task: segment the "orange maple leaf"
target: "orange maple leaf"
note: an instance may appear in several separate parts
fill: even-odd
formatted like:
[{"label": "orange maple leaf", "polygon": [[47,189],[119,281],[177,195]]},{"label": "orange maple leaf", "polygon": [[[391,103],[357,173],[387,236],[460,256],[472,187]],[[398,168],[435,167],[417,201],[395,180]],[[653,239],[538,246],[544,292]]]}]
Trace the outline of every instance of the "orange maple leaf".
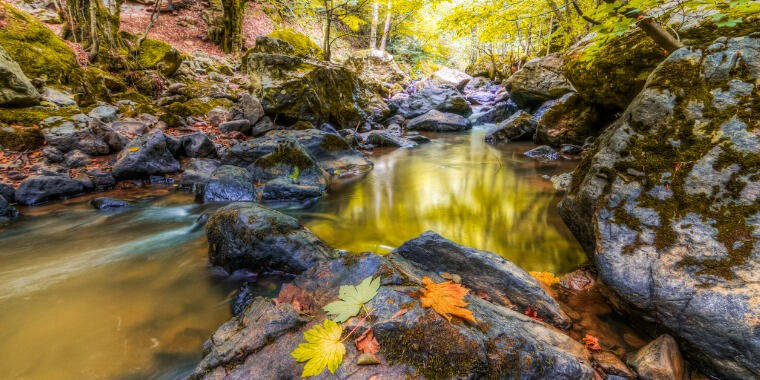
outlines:
[{"label": "orange maple leaf", "polygon": [[538,312],[534,309],[530,307],[526,308],[526,309],[524,314],[529,317],[537,321],[542,322],[543,322],[542,318],[541,318],[538,316]]},{"label": "orange maple leaf", "polygon": [[449,321],[451,321],[451,315],[475,322],[476,321],[470,310],[464,308],[468,304],[462,299],[470,290],[460,285],[449,281],[441,283],[436,283],[427,276],[422,279],[424,287],[421,291],[420,301],[423,307],[430,307]]},{"label": "orange maple leaf", "polygon": [[582,340],[586,347],[589,351],[601,351],[601,347],[597,338],[591,335],[587,334],[586,334],[584,338],[582,338]]},{"label": "orange maple leaf", "polygon": [[380,346],[374,335],[373,329],[368,329],[355,340],[356,348],[360,351],[367,354],[376,354],[379,350]]}]

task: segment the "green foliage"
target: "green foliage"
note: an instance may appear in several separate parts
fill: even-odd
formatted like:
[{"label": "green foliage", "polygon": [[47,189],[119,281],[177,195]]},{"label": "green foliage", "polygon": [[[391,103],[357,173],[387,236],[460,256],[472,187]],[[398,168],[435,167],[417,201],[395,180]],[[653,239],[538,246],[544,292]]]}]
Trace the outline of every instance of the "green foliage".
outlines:
[{"label": "green foliage", "polygon": [[342,362],[346,351],[345,345],[341,342],[341,337],[343,330],[341,326],[337,323],[326,318],[322,326],[317,325],[304,333],[304,337],[307,342],[299,345],[290,355],[299,362],[306,362],[303,370],[301,376],[306,377],[315,376],[321,374],[326,367],[331,373],[335,372]]},{"label": "green foliage", "polygon": [[361,282],[358,286],[346,285],[340,287],[339,292],[339,296],[340,300],[332,302],[323,308],[328,314],[333,315],[336,322],[343,322],[358,314],[365,303],[369,302],[377,294],[380,284],[380,277],[375,278],[369,277]]}]

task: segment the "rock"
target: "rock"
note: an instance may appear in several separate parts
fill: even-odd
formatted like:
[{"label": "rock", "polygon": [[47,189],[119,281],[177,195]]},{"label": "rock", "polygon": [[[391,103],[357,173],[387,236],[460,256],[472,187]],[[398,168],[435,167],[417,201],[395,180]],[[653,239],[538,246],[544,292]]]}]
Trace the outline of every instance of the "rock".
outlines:
[{"label": "rock", "polygon": [[423,115],[432,110],[457,114],[467,116],[472,113],[472,109],[463,96],[454,88],[445,86],[439,87],[427,87],[422,89],[414,94],[407,96],[397,96],[391,99],[388,104],[392,111],[407,119],[411,119]]},{"label": "rock", "polygon": [[15,151],[20,151],[37,149],[44,144],[44,139],[39,128],[34,127],[10,126],[0,123],[0,148]]},{"label": "rock", "polygon": [[478,117],[475,122],[476,124],[493,123],[499,123],[505,120],[511,116],[518,111],[517,105],[510,99],[498,103],[489,108],[486,112]]},{"label": "rock", "polygon": [[40,100],[40,94],[23,72],[18,64],[8,54],[0,45],[0,106],[11,107],[18,107],[33,106],[39,104]]},{"label": "rock", "polygon": [[548,100],[556,99],[569,92],[575,91],[571,83],[564,77],[561,71],[563,62],[562,57],[556,53],[543,57],[534,59],[528,62],[519,70],[510,76],[506,83],[511,99],[521,108],[527,108],[536,106]]},{"label": "rock", "polygon": [[272,121],[268,116],[263,116],[252,128],[250,134],[255,137],[263,135],[270,131],[274,130],[278,128]]},{"label": "rock", "polygon": [[229,110],[228,121],[241,120],[247,120],[250,126],[255,125],[258,120],[264,115],[264,109],[258,98],[248,93],[244,93],[235,105]]},{"label": "rock", "polygon": [[58,149],[52,146],[45,146],[42,150],[43,155],[49,162],[54,163],[58,163],[63,162],[64,156],[62,152]]},{"label": "rock", "polygon": [[96,107],[89,112],[88,116],[103,123],[108,123],[116,120],[117,118],[118,109],[116,107],[108,105],[102,105]]},{"label": "rock", "polygon": [[[311,58],[319,60],[323,59],[323,53],[320,47],[307,36],[290,28],[282,28],[274,31],[266,37],[283,41],[293,48],[293,54],[300,57]],[[273,54],[282,54],[289,55],[289,51],[281,50]]]},{"label": "rock", "polygon": [[172,76],[179,69],[183,59],[180,52],[167,43],[146,37],[141,43],[137,52],[137,63],[144,69],[155,69],[160,71],[163,76],[168,77]]},{"label": "rock", "polygon": [[93,208],[100,210],[114,209],[121,208],[125,208],[131,206],[130,202],[122,200],[106,197],[99,197],[91,200],[90,203]]},{"label": "rock", "polygon": [[372,131],[367,134],[365,139],[367,144],[371,144],[374,146],[388,146],[404,148],[415,148],[418,144],[411,140],[393,134],[387,131]]},{"label": "rock", "polygon": [[530,140],[535,132],[537,123],[533,116],[524,111],[520,110],[515,113],[506,120],[500,123],[496,126],[488,130],[485,137],[486,142],[495,144],[500,143],[506,143],[512,141]]},{"label": "rock", "polygon": [[[564,144],[560,146],[560,152],[564,155],[568,155],[573,156],[578,155],[582,153],[583,149],[581,146],[570,144]],[[584,144],[585,146],[585,141]]]},{"label": "rock", "polygon": [[14,196],[15,201],[24,205],[36,205],[48,201],[80,194],[84,192],[84,187],[81,182],[63,175],[32,175],[24,180],[15,191]]},{"label": "rock", "polygon": [[[719,378],[754,378],[760,374],[760,363],[756,360],[760,342],[754,338],[760,313],[760,235],[759,166],[754,158],[760,154],[760,142],[753,126],[760,117],[756,106],[760,101],[757,92],[746,94],[737,86],[729,85],[734,80],[751,83],[760,79],[760,39],[755,34],[744,37],[719,39],[706,50],[680,49],[674,52],[651,73],[644,88],[618,120],[599,137],[574,173],[570,190],[560,204],[560,214],[594,263],[601,279],[625,301],[629,310],[638,310],[641,316],[660,325],[689,350],[685,352],[702,373]],[[710,95],[719,91],[729,91],[738,104],[732,107]]]},{"label": "rock", "polygon": [[471,76],[465,73],[458,70],[446,67],[442,67],[431,75],[431,80],[436,83],[440,85],[448,85],[462,91],[472,78]]},{"label": "rock", "polygon": [[336,135],[340,135],[336,129],[335,128],[335,127],[328,123],[324,123],[320,125],[318,129],[324,132]]},{"label": "rock", "polygon": [[205,185],[209,180],[213,172],[218,168],[220,164],[218,160],[203,158],[193,158],[185,163],[183,166],[183,172],[180,183],[181,187],[190,189],[192,191],[198,193],[202,192]]},{"label": "rock", "polygon": [[72,150],[65,154],[64,161],[66,167],[71,168],[78,168],[89,165],[91,162],[91,157],[79,150]]},{"label": "rock", "polygon": [[248,120],[241,119],[239,120],[233,120],[224,122],[219,125],[219,130],[226,133],[233,132],[239,132],[245,134],[250,134],[251,130],[251,125]]},{"label": "rock", "polygon": [[309,230],[299,225],[296,219],[254,203],[233,203],[218,210],[209,219],[205,227],[210,247],[209,255],[211,263],[222,267],[229,272],[240,269],[246,269],[254,272],[277,271],[299,273],[333,256],[332,250]]},{"label": "rock", "polygon": [[555,175],[550,178],[550,180],[555,191],[562,193],[567,192],[569,188],[572,181],[572,173],[564,173]]},{"label": "rock", "polygon": [[451,113],[446,113],[435,110],[431,110],[426,113],[412,119],[407,122],[406,127],[408,130],[415,131],[428,131],[447,132],[462,131],[470,129],[471,125],[470,121],[463,116]]},{"label": "rock", "polygon": [[289,43],[280,39],[267,36],[257,36],[252,52],[259,53],[282,55],[295,55],[296,52],[294,47]]},{"label": "rock", "polygon": [[215,169],[199,193],[204,203],[214,202],[247,201],[252,201],[256,200],[256,195],[253,188],[253,178],[250,172],[244,168],[228,165],[222,165]]},{"label": "rock", "polygon": [[[276,302],[257,297],[240,315],[223,325],[204,346],[207,353],[192,375],[192,379],[294,378],[298,378],[304,364],[297,364],[289,354],[303,339],[303,333],[324,320],[323,306],[337,297],[339,285],[357,284],[367,277],[380,276],[381,286],[376,296],[366,305],[373,317],[359,324],[357,318],[346,321],[347,329],[356,328],[357,337],[371,328],[379,344],[379,365],[365,366],[356,364],[360,355],[353,344],[346,344],[346,354],[335,374],[336,378],[451,378],[508,378],[518,373],[525,378],[538,379],[568,378],[590,380],[594,374],[583,346],[562,333],[526,316],[474,296],[465,298],[478,323],[469,323],[456,319],[450,322],[428,308],[423,308],[409,293],[419,289],[421,276],[428,276],[439,282],[441,278],[434,273],[426,271],[400,256],[382,257],[369,252],[317,263],[295,278],[292,283],[284,285]],[[296,319],[299,311],[315,316],[309,319]]]},{"label": "rock", "polygon": [[86,173],[89,177],[92,182],[95,189],[102,190],[107,189],[113,187],[116,183],[116,181],[110,172],[106,172],[100,169],[96,168],[96,169],[91,170]]},{"label": "rock", "polygon": [[551,161],[559,159],[560,157],[559,153],[549,146],[543,145],[528,151],[524,153],[524,155],[535,159],[547,161]]},{"label": "rock", "polygon": [[132,119],[126,120],[114,121],[110,123],[98,123],[92,127],[93,132],[103,140],[114,151],[120,151],[133,139],[147,133],[150,128],[145,122]]},{"label": "rock", "polygon": [[73,97],[69,94],[63,92],[49,87],[45,87],[41,95],[42,100],[49,102],[61,107],[76,106],[77,104]]},{"label": "rock", "polygon": [[11,203],[15,201],[14,197],[15,189],[12,185],[3,183],[0,183],[0,196],[3,196],[7,201]]},{"label": "rock", "polygon": [[[219,128],[221,124],[223,124],[228,118],[229,112],[230,111],[223,107],[214,107],[207,115],[207,119],[209,124],[214,128]],[[228,130],[224,132],[229,132]]]},{"label": "rock", "polygon": [[329,180],[329,176],[317,163],[305,147],[292,138],[279,143],[273,151],[259,158],[250,165],[249,169],[253,174],[255,183],[263,183],[261,190],[262,199],[277,201],[304,201],[323,195],[326,191]]},{"label": "rock", "polygon": [[146,178],[151,175],[160,175],[172,173],[179,171],[180,167],[179,163],[175,160],[167,145],[167,137],[159,130],[153,130],[147,134],[139,137],[131,141],[119,154],[112,168],[112,173],[115,178],[119,180],[126,179],[135,179]]},{"label": "rock", "polygon": [[373,91],[385,98],[390,97],[411,80],[407,74],[401,69],[395,61],[393,56],[385,51],[373,50],[361,50],[352,53],[344,64],[347,68],[356,74],[360,80],[370,86]]},{"label": "rock", "polygon": [[637,378],[636,374],[631,371],[616,355],[608,351],[603,351],[599,352],[592,352],[592,357],[594,362],[604,375],[607,375],[606,379],[611,380],[610,377],[614,376],[621,380],[625,379],[632,380]]},{"label": "rock", "polygon": [[669,379],[684,380],[689,379],[689,375],[677,344],[674,338],[666,334],[659,337],[631,355],[627,362],[636,372],[641,380],[665,380]]},{"label": "rock", "polygon": [[540,318],[558,327],[565,328],[570,326],[570,319],[560,308],[559,304],[545,292],[538,281],[528,273],[504,258],[488,251],[482,251],[462,246],[450,241],[431,231],[427,231],[418,237],[408,241],[392,252],[416,263],[424,270],[439,273],[445,272],[459,275],[462,279],[462,284],[473,291],[487,294],[491,301],[507,307],[515,306],[520,313],[529,308],[536,310]]},{"label": "rock", "polygon": [[553,147],[558,147],[563,144],[573,144],[582,145],[587,137],[599,135],[603,126],[603,122],[596,108],[582,100],[576,92],[570,92],[555,100],[551,100],[541,107],[545,110],[537,117],[538,123],[533,143],[549,145]]},{"label": "rock", "polygon": [[[85,153],[93,156],[107,154],[110,150],[108,144],[95,134],[90,127],[81,123],[74,124],[74,122],[69,121],[65,121],[56,126],[42,129],[42,133],[47,143],[65,153],[77,149]],[[90,119],[86,115],[80,115],[83,117]]]},{"label": "rock", "polygon": [[9,204],[9,202],[4,196],[0,194],[0,222],[3,222],[3,219],[12,219],[18,217],[19,213],[17,209]]},{"label": "rock", "polygon": [[212,158],[217,157],[217,150],[215,146],[206,134],[202,132],[195,132],[181,137],[180,140],[181,141],[183,154],[188,157],[195,158]]}]

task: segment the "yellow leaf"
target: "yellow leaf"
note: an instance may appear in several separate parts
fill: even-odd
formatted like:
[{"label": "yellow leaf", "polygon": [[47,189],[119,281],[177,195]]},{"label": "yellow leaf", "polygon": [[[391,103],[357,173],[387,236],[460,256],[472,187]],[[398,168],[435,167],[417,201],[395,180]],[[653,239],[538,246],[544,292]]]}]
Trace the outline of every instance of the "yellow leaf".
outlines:
[{"label": "yellow leaf", "polygon": [[129,147],[129,152],[137,152],[139,149],[139,147],[131,147],[130,149]]},{"label": "yellow leaf", "polygon": [[304,333],[304,337],[307,342],[299,345],[291,354],[298,362],[306,362],[301,377],[307,377],[319,375],[327,367],[333,374],[340,365],[346,352],[346,348],[341,341],[341,337],[343,330],[341,326],[335,322],[326,318],[322,326],[317,325]]},{"label": "yellow leaf", "polygon": [[441,283],[436,283],[428,277],[423,277],[422,282],[425,287],[421,291],[421,295],[420,300],[423,307],[430,307],[449,321],[451,321],[451,315],[475,322],[476,321],[470,310],[466,309],[467,303],[463,299],[465,295],[469,293],[469,289],[449,281]]},{"label": "yellow leaf", "polygon": [[559,278],[558,278],[553,274],[549,272],[529,272],[530,276],[531,275],[544,284],[548,287],[550,287],[559,282]]}]

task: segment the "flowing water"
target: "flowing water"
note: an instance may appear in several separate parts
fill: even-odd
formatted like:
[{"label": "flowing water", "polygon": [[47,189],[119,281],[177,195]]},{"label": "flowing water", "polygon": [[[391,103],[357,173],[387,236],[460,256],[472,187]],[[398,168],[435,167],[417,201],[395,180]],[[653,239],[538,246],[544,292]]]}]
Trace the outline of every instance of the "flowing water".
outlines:
[{"label": "flowing water", "polygon": [[[0,228],[0,379],[170,379],[182,376],[199,360],[202,342],[230,316],[229,299],[240,282],[226,280],[207,264],[207,247],[202,227],[195,224],[196,217],[216,207],[195,204],[189,195],[163,188],[107,194],[136,202],[134,207],[119,211],[104,212],[91,209],[85,197],[22,211],[24,217]],[[331,245],[344,250],[386,252],[429,228],[458,243],[499,253],[526,269],[564,273],[585,260],[582,251],[556,213],[557,198],[545,176],[572,170],[573,162],[538,163],[521,155],[532,146],[512,144],[498,150],[483,143],[483,130],[475,130],[469,134],[435,135],[433,141],[416,149],[377,151],[373,154],[374,170],[362,179],[336,185],[330,194],[305,210],[282,210],[295,216]],[[277,293],[281,281],[277,277],[263,276],[254,280],[254,292],[271,296]]]}]

